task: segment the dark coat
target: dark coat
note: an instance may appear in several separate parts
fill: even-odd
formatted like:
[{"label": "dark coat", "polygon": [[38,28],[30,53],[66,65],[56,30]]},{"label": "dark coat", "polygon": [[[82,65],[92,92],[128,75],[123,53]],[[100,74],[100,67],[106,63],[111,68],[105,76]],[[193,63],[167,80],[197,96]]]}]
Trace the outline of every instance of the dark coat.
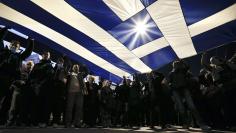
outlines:
[{"label": "dark coat", "polygon": [[48,92],[50,90],[46,90],[50,87],[54,72],[51,62],[51,60],[41,60],[40,62],[35,65],[31,73],[30,74],[29,78],[29,82],[31,86],[34,90],[36,94],[39,94],[39,92],[44,92],[44,91]]},{"label": "dark coat", "polygon": [[4,75],[4,76],[8,75],[10,77],[14,79],[20,79],[20,74],[21,74],[20,70],[22,65],[22,61],[24,60],[31,55],[32,52],[34,47],[34,41],[30,40],[28,40],[29,45],[28,46],[24,52],[20,53],[12,53],[8,48],[4,47],[3,42],[4,37],[6,36],[8,31],[6,29],[2,29],[0,32],[0,76]]}]

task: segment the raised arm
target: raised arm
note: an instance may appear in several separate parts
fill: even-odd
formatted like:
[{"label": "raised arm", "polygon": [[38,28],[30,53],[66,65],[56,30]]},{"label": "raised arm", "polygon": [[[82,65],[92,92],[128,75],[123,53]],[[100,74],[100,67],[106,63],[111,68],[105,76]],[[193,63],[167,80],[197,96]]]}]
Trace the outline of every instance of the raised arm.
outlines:
[{"label": "raised arm", "polygon": [[211,68],[210,64],[206,61],[207,59],[207,54],[205,53],[203,53],[201,57],[201,65],[208,70],[211,70]]},{"label": "raised arm", "polygon": [[34,48],[34,39],[30,38],[28,38],[28,46],[25,50],[21,55],[21,59],[24,60],[31,55],[32,52]]},{"label": "raised arm", "polygon": [[0,30],[0,49],[3,49],[4,47],[3,40],[7,34],[8,33],[8,29],[6,27],[1,29]]}]

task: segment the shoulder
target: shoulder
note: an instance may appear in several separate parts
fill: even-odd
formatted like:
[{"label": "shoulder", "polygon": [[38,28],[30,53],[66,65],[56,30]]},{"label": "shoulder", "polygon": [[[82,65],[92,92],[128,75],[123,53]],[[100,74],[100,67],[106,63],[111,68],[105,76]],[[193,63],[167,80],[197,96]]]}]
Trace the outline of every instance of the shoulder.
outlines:
[{"label": "shoulder", "polygon": [[83,79],[83,72],[82,74],[81,72],[77,74],[78,77],[82,79]]}]

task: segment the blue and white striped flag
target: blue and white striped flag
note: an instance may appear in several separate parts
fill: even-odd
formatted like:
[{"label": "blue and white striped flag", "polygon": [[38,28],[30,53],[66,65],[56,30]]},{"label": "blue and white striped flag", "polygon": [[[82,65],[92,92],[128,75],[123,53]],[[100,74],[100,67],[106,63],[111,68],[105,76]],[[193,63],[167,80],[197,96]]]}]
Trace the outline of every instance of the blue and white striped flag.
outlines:
[{"label": "blue and white striped flag", "polygon": [[134,73],[142,73],[149,72],[154,69],[157,69],[169,63],[178,58],[186,58],[196,55],[201,52],[236,40],[236,5],[235,0],[140,0],[1,0],[0,7],[0,25],[8,25],[17,31],[34,38],[40,42],[45,47],[67,55],[74,60],[86,64],[93,73],[114,82],[119,82],[123,76],[127,76]]}]

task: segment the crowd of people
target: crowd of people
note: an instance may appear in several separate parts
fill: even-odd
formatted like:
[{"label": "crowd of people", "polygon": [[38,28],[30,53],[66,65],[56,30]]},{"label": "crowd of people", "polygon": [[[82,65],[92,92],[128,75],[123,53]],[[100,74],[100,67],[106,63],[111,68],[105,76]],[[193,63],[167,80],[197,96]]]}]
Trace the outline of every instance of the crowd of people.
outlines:
[{"label": "crowd of people", "polygon": [[42,59],[35,65],[33,61],[29,61],[22,66],[22,61],[29,57],[34,48],[34,39],[28,38],[29,45],[24,52],[18,52],[21,43],[17,41],[11,41],[9,48],[4,46],[2,42],[8,32],[8,28],[2,28],[0,32],[0,124],[7,126],[5,127],[18,126],[37,126],[42,127],[63,125],[67,128],[74,127],[78,128],[83,127],[93,127],[97,126],[108,127],[123,127],[146,126],[153,127],[159,125],[164,129],[174,125],[181,125],[185,128],[194,127],[199,127],[204,130],[210,130],[211,128],[220,129],[232,128],[236,127],[236,54],[230,59],[222,59],[218,57],[211,57],[208,63],[206,53],[202,54],[201,64],[202,68],[198,75],[194,76],[190,70],[190,66],[182,60],[177,60],[172,63],[172,70],[167,77],[157,71],[150,72],[145,75],[145,80],[140,80],[139,75],[134,75],[133,81],[123,76],[123,82],[115,87],[115,89],[111,89],[111,82],[107,80],[102,80],[96,85],[93,76],[89,76],[88,81],[84,80],[86,74],[80,71],[80,66],[76,64],[69,66],[66,62],[64,57],[58,59],[54,68],[50,59],[50,52],[46,51],[42,53]]}]

